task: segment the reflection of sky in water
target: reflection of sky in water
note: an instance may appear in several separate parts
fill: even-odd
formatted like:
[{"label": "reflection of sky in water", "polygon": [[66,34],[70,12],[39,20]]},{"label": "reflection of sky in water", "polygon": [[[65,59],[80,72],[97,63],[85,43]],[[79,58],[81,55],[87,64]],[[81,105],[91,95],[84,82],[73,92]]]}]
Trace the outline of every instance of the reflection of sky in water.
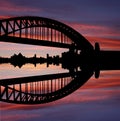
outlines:
[{"label": "reflection of sky in water", "polygon": [[[32,120],[38,121],[42,120],[43,121],[90,121],[119,121],[120,119],[120,114],[119,116],[120,108],[120,102],[119,104],[120,98],[120,71],[102,71],[99,79],[95,79],[94,76],[86,83],[79,89],[77,90],[73,93],[68,96],[54,102],[53,102],[46,104],[29,106],[31,105],[19,105],[0,102],[0,117],[1,121],[13,121],[11,120],[18,121],[34,121]],[[56,66],[50,65],[50,68],[46,68],[46,64],[39,65],[41,64],[37,64],[36,68],[31,64],[27,64],[25,65],[20,69],[9,64],[4,64],[0,65],[0,79],[13,77],[30,76],[39,75],[47,73],[53,74],[51,73],[58,73],[65,72],[68,70],[63,70],[60,66]],[[51,55],[56,53],[57,54],[62,52],[60,51],[62,50],[58,51],[53,50],[49,51],[49,47],[47,51],[48,52],[44,52],[47,50],[45,50],[41,48],[33,48],[29,47],[27,48],[22,46],[22,50],[25,50],[22,54],[26,56],[30,56],[31,57],[36,53],[38,57],[42,56],[41,53],[43,53],[46,58],[46,53],[51,51]],[[1,43],[0,50],[0,56],[5,55],[5,56],[12,55],[16,52],[18,52],[16,54],[20,52],[20,45],[15,51],[13,50],[17,47],[6,45],[4,46],[3,47]],[[119,47],[120,46],[116,43],[117,47]],[[5,47],[7,48],[2,48]]]},{"label": "reflection of sky in water", "polygon": [[[11,120],[18,121],[34,121],[32,120],[38,121],[42,120],[43,121],[81,121],[104,121],[114,121],[119,121],[120,119],[120,114],[119,116],[120,108],[120,102],[119,104],[120,98],[120,71],[102,71],[99,79],[95,79],[94,76],[84,84],[81,88],[77,90],[73,93],[59,100],[47,104],[37,105],[29,106],[31,105],[19,105],[1,102],[0,103],[0,117],[1,121],[13,121]],[[50,65],[50,68],[46,68],[46,64],[39,65],[41,64],[37,64],[36,69],[33,64],[27,64],[23,66],[22,67],[22,68],[15,67],[9,64],[1,64],[0,67],[0,79],[13,77],[30,76],[39,75],[47,73],[49,74],[56,73],[66,72],[67,70],[62,69],[61,66],[56,66]],[[22,51],[20,47],[21,46],[11,46],[8,44],[3,43],[5,44],[3,47],[1,43],[0,50],[0,56],[4,55],[6,56],[10,56],[16,53],[22,52],[23,55],[32,57],[36,53],[38,57],[42,56],[46,57],[46,54],[49,52],[51,56],[52,55],[57,54],[63,52],[63,50],[57,50],[57,51],[54,49],[50,50],[50,48],[44,49],[39,47],[31,48],[31,46],[22,46]],[[42,53],[43,55],[40,54]]]},{"label": "reflection of sky in water", "polygon": [[35,68],[33,64],[29,64],[23,65],[20,69],[17,65],[17,67],[12,66],[14,65],[6,64],[1,64],[0,67],[0,79],[10,78],[19,77],[32,76],[39,75],[52,74],[57,73],[68,72],[68,70],[65,70],[61,68],[61,65],[57,66],[53,65],[49,65],[49,67],[47,67],[47,64],[37,64]]},{"label": "reflection of sky in water", "polygon": [[68,96],[64,98],[51,103],[40,105],[32,105],[34,106],[26,105],[22,105],[10,104],[1,102],[1,120],[4,121],[8,121],[12,120],[17,121],[27,121],[27,120],[31,121],[35,120],[36,121],[44,120],[45,121],[51,121],[49,120],[56,121],[74,121],[72,120],[78,121],[82,120],[83,121],[91,121],[89,120],[99,121],[103,120],[105,121],[109,120],[110,121],[114,121],[112,120],[119,121],[120,119],[120,114],[119,116],[120,108],[120,103],[119,105],[120,97],[120,71],[103,71],[102,73],[101,71],[101,76],[98,80],[93,77],[79,89],[73,93]]}]

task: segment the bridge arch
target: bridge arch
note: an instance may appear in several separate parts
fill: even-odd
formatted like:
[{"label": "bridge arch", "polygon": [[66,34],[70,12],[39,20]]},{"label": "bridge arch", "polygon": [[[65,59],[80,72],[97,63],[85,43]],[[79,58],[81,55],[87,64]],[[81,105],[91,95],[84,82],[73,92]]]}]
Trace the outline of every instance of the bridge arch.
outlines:
[{"label": "bridge arch", "polygon": [[[9,36],[23,38],[35,39],[47,41],[51,41],[53,43],[60,43],[68,45],[74,44],[78,49],[83,50],[93,50],[93,46],[79,33],[75,30],[67,25],[56,20],[51,19],[42,17],[30,16],[24,16],[22,17],[16,17],[5,19],[0,20],[0,36],[2,37],[7,37]],[[1,42],[3,38],[0,40]]]},{"label": "bridge arch", "polygon": [[[84,71],[86,72],[79,71],[81,72],[77,72],[74,77],[72,77],[68,74],[64,74],[66,75],[66,77],[53,79],[54,83],[51,83],[51,80],[42,80],[40,81],[36,79],[36,81],[27,83],[24,82],[25,80],[22,81],[22,83],[18,83],[20,80],[20,78],[19,78],[15,81],[15,79],[11,81],[14,81],[17,82],[16,87],[14,82],[13,82],[14,84],[10,84],[9,82],[10,80],[7,80],[7,82],[11,85],[2,84],[0,87],[1,91],[0,92],[0,100],[6,102],[10,103],[25,104],[39,104],[48,103],[62,98],[70,94],[82,86],[93,74],[93,73],[91,70],[90,72]],[[29,78],[29,82],[31,80],[32,78]],[[25,86],[24,86],[20,84],[25,84]],[[40,80],[40,77],[36,77],[39,78]],[[50,76],[53,77],[53,76],[54,75]],[[32,89],[32,90],[30,89],[31,87]],[[35,85],[30,85],[33,84]],[[42,91],[41,89],[42,87]]]}]

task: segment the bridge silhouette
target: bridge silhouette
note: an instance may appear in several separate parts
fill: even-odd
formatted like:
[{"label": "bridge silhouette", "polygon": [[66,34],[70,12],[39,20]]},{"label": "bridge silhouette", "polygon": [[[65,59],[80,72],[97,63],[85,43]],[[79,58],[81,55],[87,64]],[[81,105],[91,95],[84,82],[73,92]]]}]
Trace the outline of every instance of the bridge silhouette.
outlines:
[{"label": "bridge silhouette", "polygon": [[[5,102],[25,104],[39,104],[46,103],[57,100],[66,96],[70,94],[83,85],[87,81],[89,80],[91,76],[95,73],[95,77],[98,78],[101,70],[120,70],[120,51],[108,51],[100,50],[99,44],[95,42],[95,49],[90,43],[90,42],[79,33],[70,27],[58,21],[46,18],[40,17],[36,17],[26,16],[24,17],[17,17],[5,19],[0,20],[0,42],[9,42],[25,44],[37,45],[53,47],[62,48],[68,48],[70,51],[62,53],[62,58],[57,57],[57,61],[53,61],[56,59],[50,59],[42,61],[49,64],[54,63],[58,64],[58,63],[62,64],[62,68],[68,69],[70,71],[67,73],[63,73],[47,75],[42,75],[26,77],[6,79],[0,79],[0,100]],[[6,62],[10,62],[14,65],[21,65],[29,62],[33,63],[40,63],[37,58],[31,59],[26,59],[22,57],[23,63],[12,63],[17,60],[6,60]]]},{"label": "bridge silhouette", "polygon": [[0,41],[18,43],[27,44],[38,45],[54,47],[66,48],[70,48],[72,44],[73,45],[77,48],[75,49],[79,49],[83,51],[90,50],[88,51],[93,50],[93,46],[89,43],[89,41],[76,31],[70,27],[62,23],[55,20],[50,19],[41,17],[36,17],[27,16],[23,17],[17,17],[5,19],[0,20]]},{"label": "bridge silhouette", "polygon": [[21,104],[41,104],[51,102],[62,98],[70,94],[79,88],[92,76],[93,72],[91,71],[79,71],[74,73],[74,76],[69,73],[65,73],[46,75],[36,76],[28,77],[14,78],[10,79],[6,79],[0,80],[0,100],[5,102]]}]

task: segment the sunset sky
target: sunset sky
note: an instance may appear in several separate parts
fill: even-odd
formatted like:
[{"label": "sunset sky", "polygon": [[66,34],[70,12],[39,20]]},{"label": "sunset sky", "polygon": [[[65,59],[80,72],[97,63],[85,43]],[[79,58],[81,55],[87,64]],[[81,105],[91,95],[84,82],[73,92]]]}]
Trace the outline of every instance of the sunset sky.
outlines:
[{"label": "sunset sky", "polygon": [[103,0],[105,1],[98,0],[69,0],[71,1],[65,0],[59,0],[61,1],[51,0],[50,2],[47,0],[29,0],[29,2],[24,0],[0,0],[0,5],[1,3],[0,10],[0,18],[12,17],[17,16],[39,16],[51,18],[65,23],[73,28],[79,32],[84,36],[94,45],[95,42],[99,42],[102,49],[113,49],[120,50],[120,1],[118,0]]},{"label": "sunset sky", "polygon": [[[66,24],[70,26],[76,30],[89,40],[94,47],[95,42],[99,42],[101,49],[114,50],[120,50],[120,0],[0,0],[0,19],[11,17],[20,16],[36,16],[45,17],[57,20]],[[93,75],[90,80],[84,85],[79,89],[70,95],[62,99],[52,103],[45,105],[37,105],[33,106],[19,105],[0,102],[0,120],[3,121],[34,121],[32,120],[38,121],[42,120],[43,121],[74,121],[72,120],[79,121],[120,121],[120,70],[116,71],[104,71],[100,73],[100,79],[95,79]],[[42,48],[38,46],[22,45],[10,43],[0,42],[0,56],[8,57],[12,55],[16,52],[17,53],[21,52],[23,55],[32,56],[36,53],[38,56],[44,53],[46,54],[51,48],[47,48],[45,51],[45,47]],[[20,75],[28,73],[28,75],[38,73],[36,74],[42,73],[42,70],[46,71],[46,65],[41,65],[43,66],[38,65],[38,68],[34,69],[33,65],[29,66],[29,65],[24,66],[21,70],[18,67],[16,68],[9,64],[10,65],[0,64],[0,78],[11,77]],[[55,67],[54,71],[58,71],[59,67]],[[57,52],[61,52],[63,50],[57,50]],[[47,71],[51,71],[51,68],[47,70]],[[54,52],[56,52],[54,49],[52,48]]]}]

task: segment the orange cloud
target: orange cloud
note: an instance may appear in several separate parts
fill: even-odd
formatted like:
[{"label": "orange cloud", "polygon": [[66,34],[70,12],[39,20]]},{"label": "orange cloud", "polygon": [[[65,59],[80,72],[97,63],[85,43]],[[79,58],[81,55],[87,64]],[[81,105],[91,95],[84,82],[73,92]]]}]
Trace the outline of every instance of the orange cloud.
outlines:
[{"label": "orange cloud", "polygon": [[72,22],[64,22],[67,24],[72,27],[72,28],[76,30],[80,33],[94,46],[95,42],[98,42],[100,45],[101,49],[117,50],[120,50],[120,33],[118,29],[114,27],[112,27],[100,25],[85,24]]},{"label": "orange cloud", "polygon": [[90,41],[93,46],[95,45],[95,42],[98,42],[100,45],[101,50],[120,50],[120,40],[118,39],[112,39],[102,38],[94,37],[90,37],[86,36],[87,40]]},{"label": "orange cloud", "polygon": [[4,19],[12,17],[13,16],[1,16],[0,14],[0,19]]},{"label": "orange cloud", "polygon": [[120,38],[120,31],[119,33],[118,29],[116,29],[113,27],[100,25],[88,24],[76,23],[72,22],[74,23],[70,22],[72,23],[69,22],[66,22],[67,24],[79,32],[84,36],[98,37],[111,38]]},{"label": "orange cloud", "polygon": [[90,41],[93,46],[94,46],[96,41],[97,42],[100,44],[100,48],[106,50],[120,50],[120,39],[112,39],[108,38],[96,37],[85,36],[88,41]]}]

